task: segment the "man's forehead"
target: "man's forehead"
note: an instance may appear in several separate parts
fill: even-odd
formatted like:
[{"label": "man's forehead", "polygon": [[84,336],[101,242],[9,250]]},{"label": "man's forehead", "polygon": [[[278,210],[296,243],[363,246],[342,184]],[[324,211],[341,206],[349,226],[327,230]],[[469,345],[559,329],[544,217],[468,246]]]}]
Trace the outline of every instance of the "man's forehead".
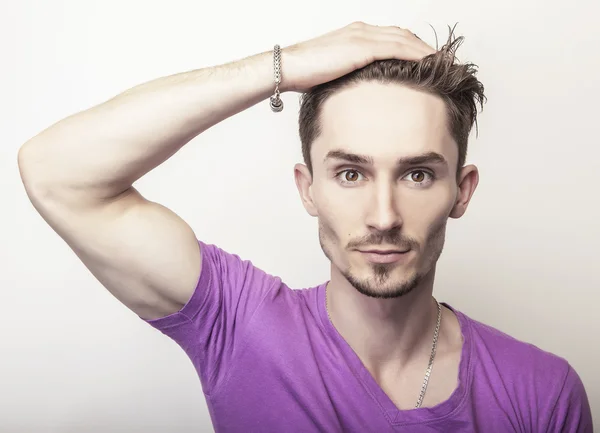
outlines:
[{"label": "man's forehead", "polygon": [[358,86],[345,89],[331,96],[323,105],[320,120],[320,134],[313,144],[313,150],[311,154],[322,162],[326,155],[333,150],[342,149],[347,152],[370,156],[375,162],[395,160],[404,157],[430,153],[443,154],[448,161],[456,158],[457,147],[449,132],[447,124],[447,113],[445,104],[439,97],[395,84],[362,83]]}]

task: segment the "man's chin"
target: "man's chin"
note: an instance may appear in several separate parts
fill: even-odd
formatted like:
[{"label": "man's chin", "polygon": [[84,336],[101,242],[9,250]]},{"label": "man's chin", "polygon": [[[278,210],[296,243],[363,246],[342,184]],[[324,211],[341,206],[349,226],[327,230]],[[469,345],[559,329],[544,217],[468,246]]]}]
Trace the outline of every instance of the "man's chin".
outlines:
[{"label": "man's chin", "polygon": [[346,275],[346,278],[353,287],[362,294],[371,298],[386,299],[398,298],[406,295],[412,292],[418,285],[421,279],[419,276],[415,276],[409,279],[397,280],[391,279],[387,281],[382,281],[378,278],[372,276],[365,279],[356,278],[350,275]]}]

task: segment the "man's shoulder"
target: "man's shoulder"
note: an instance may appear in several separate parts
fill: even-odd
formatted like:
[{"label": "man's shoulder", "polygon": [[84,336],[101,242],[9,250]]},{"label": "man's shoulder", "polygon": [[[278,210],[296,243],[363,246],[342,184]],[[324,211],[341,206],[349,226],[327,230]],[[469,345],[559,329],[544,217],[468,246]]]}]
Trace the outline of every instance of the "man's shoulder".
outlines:
[{"label": "man's shoulder", "polygon": [[533,343],[518,338],[489,324],[476,320],[461,312],[455,311],[461,321],[468,325],[472,347],[472,353],[480,363],[497,369],[501,372],[518,378],[533,377],[537,380],[550,377],[554,381],[565,378],[569,370],[570,366],[567,360],[557,354],[542,348]]},{"label": "man's shoulder", "polygon": [[473,319],[463,313],[455,311],[464,328],[463,330],[469,338],[470,352],[469,365],[473,375],[473,386],[495,393],[497,401],[503,400],[510,402],[510,408],[522,408],[520,417],[531,416],[531,422],[539,426],[539,431],[558,432],[592,432],[593,428],[590,408],[586,391],[579,375],[565,358],[533,344],[517,338],[492,326]]}]

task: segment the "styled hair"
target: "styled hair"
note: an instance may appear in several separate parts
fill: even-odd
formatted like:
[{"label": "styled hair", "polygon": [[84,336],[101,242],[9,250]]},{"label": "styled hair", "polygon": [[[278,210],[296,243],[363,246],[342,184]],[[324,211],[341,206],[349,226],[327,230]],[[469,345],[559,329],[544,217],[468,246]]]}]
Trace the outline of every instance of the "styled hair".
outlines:
[{"label": "styled hair", "polygon": [[391,59],[377,61],[332,81],[313,87],[300,97],[299,131],[304,161],[312,176],[313,170],[310,152],[312,144],[322,131],[319,119],[323,103],[331,96],[343,88],[365,82],[375,81],[383,84],[396,83],[438,96],[445,102],[447,109],[448,129],[458,146],[458,157],[457,177],[466,160],[469,134],[473,126],[477,127],[477,109],[478,105],[482,108],[486,99],[482,83],[476,78],[477,66],[471,63],[460,64],[455,54],[465,37],[454,37],[454,29],[450,29],[450,33],[446,44],[434,53],[425,57],[418,61],[411,61]]}]

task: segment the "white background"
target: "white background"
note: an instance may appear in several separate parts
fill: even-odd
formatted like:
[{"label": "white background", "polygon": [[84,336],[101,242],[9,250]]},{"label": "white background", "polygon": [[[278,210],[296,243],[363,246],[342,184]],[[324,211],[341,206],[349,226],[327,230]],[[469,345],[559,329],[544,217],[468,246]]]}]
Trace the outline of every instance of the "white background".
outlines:
[{"label": "white background", "polygon": [[[444,42],[448,26],[458,22],[457,33],[466,37],[458,58],[476,63],[489,100],[479,120],[480,135],[471,141],[469,161],[480,166],[481,182],[465,218],[449,223],[447,244],[439,264],[435,295],[476,319],[568,359],[581,375],[589,394],[596,425],[600,425],[600,314],[600,279],[598,268],[600,173],[599,127],[600,75],[598,16],[600,7],[592,1],[484,0],[257,1],[64,1],[1,0],[0,15],[0,432],[210,432],[212,428],[196,372],[181,349],[114,300],[34,211],[17,176],[17,148],[29,138],[64,117],[104,101],[134,85],[164,75],[217,64],[317,36],[356,20],[408,27],[433,45],[432,24]],[[211,129],[136,184],[145,196],[170,207],[189,222],[200,238],[246,258],[295,287],[315,286],[329,277],[329,266],[318,244],[316,221],[304,212],[293,179],[292,165],[302,159],[297,131],[298,94],[284,94],[286,110],[275,116],[265,102]]]}]

